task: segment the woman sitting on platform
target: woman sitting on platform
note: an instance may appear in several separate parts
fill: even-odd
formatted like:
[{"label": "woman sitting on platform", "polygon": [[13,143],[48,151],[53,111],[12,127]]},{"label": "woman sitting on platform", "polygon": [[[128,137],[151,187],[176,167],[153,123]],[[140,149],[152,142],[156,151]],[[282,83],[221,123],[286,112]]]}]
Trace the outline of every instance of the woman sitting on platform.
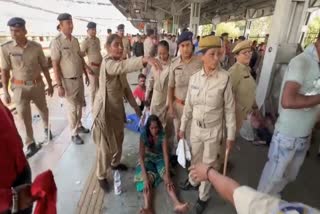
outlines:
[{"label": "woman sitting on platform", "polygon": [[152,206],[152,188],[157,187],[162,180],[164,180],[166,187],[168,193],[172,200],[173,200],[175,212],[185,213],[188,209],[188,204],[180,202],[176,195],[174,185],[170,177],[169,168],[169,156],[168,147],[166,139],[164,130],[160,121],[158,117],[152,114],[148,119],[147,123],[144,130],[142,132],[140,138],[140,143],[139,152],[140,156],[139,160],[139,164],[136,169],[134,180],[136,184],[137,191],[142,192],[143,190],[144,198],[144,208],[139,212],[145,214],[150,214],[154,213]]}]

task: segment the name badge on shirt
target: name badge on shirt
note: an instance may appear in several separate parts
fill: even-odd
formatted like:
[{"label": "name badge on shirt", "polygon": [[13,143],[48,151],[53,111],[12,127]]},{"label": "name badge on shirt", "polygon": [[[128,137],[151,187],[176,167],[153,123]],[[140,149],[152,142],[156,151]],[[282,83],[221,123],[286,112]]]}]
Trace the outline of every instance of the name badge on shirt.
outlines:
[{"label": "name badge on shirt", "polygon": [[11,53],[11,56],[16,57],[22,57],[24,55],[20,53]]},{"label": "name badge on shirt", "polygon": [[244,76],[244,79],[246,79],[250,77],[249,74],[248,76]]},{"label": "name badge on shirt", "polygon": [[64,50],[69,50],[71,48],[67,47],[63,47]]}]

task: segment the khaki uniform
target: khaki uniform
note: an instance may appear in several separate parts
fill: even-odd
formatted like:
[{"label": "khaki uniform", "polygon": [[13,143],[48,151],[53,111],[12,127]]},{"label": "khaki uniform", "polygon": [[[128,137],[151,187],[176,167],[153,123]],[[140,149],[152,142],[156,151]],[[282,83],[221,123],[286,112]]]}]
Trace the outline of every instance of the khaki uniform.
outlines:
[{"label": "khaki uniform", "polygon": [[241,186],[236,188],[233,194],[234,203],[236,210],[238,214],[250,214],[257,213],[262,214],[279,213],[299,213],[301,209],[305,211],[302,213],[320,214],[320,211],[301,203],[289,203],[280,199],[257,191],[247,186]]},{"label": "khaki uniform", "polygon": [[73,36],[70,42],[65,35],[61,33],[56,37],[54,39],[51,44],[51,56],[52,60],[59,61],[62,75],[62,84],[65,90],[66,94],[65,96],[68,104],[68,113],[69,123],[71,131],[72,136],[78,135],[78,128],[81,126],[82,108],[84,101],[84,94],[83,71],[83,61],[78,40]]},{"label": "khaki uniform", "polygon": [[[147,89],[150,92],[153,88],[153,92],[150,109],[151,114],[158,116],[162,124],[166,131],[166,136],[170,139],[173,135],[173,122],[171,118],[167,115],[167,111],[168,107],[167,98],[168,85],[169,77],[170,63],[166,65],[162,65],[163,70],[159,72],[153,67],[151,68],[151,72],[148,80]],[[171,59],[169,59],[169,62],[171,62]]]},{"label": "khaki uniform", "polygon": [[32,100],[39,110],[40,115],[43,121],[44,127],[48,129],[48,109],[45,96],[45,87],[41,75],[41,70],[47,68],[47,61],[43,52],[41,45],[32,41],[27,41],[26,47],[19,47],[15,41],[10,41],[1,45],[0,54],[1,70],[12,70],[12,83],[11,88],[13,91],[13,101],[15,102],[17,111],[19,116],[22,120],[26,129],[26,136],[25,143],[28,147],[34,140],[32,125],[32,119],[30,102]]},{"label": "khaki uniform", "polygon": [[243,121],[247,119],[247,115],[251,110],[252,112],[252,107],[255,102],[256,83],[250,73],[251,69],[249,66],[241,64],[237,62],[229,69],[231,81],[232,82],[233,92],[235,97],[236,107],[236,115],[237,127],[237,131],[239,131],[242,125]]},{"label": "khaki uniform", "polygon": [[[188,122],[192,120],[190,141],[191,139],[191,151],[192,157],[191,164],[203,163],[211,165],[217,170],[220,168],[221,148],[223,141],[223,132],[225,129],[223,118],[225,116],[225,124],[227,128],[227,140],[235,140],[236,123],[235,118],[235,105],[233,97],[231,83],[227,72],[220,68],[215,73],[208,76],[205,73],[203,69],[199,72],[193,75],[190,79],[185,107],[183,113],[180,130],[185,132]],[[200,200],[205,201],[209,199],[211,183],[206,181],[201,183],[199,190],[199,196]],[[199,185],[189,176],[190,183],[195,186]]]},{"label": "khaki uniform", "polygon": [[81,51],[87,55],[88,59],[88,65],[92,70],[94,74],[93,76],[89,74],[90,84],[90,90],[92,105],[94,102],[95,96],[98,90],[99,86],[99,76],[100,68],[102,60],[101,49],[100,42],[99,38],[95,37],[93,38],[87,37],[81,44]]},{"label": "khaki uniform", "polygon": [[[201,69],[202,63],[198,57],[193,56],[190,61],[190,62],[186,64],[182,62],[180,57],[173,59],[170,70],[169,77],[169,87],[174,88],[174,92],[175,100],[173,106],[176,114],[176,118],[174,119],[174,123],[176,134],[177,136],[177,132],[181,124],[181,119],[188,88],[189,81],[190,77]],[[185,134],[186,134],[186,139],[189,141],[191,124],[188,122]]]},{"label": "khaki uniform", "polygon": [[131,106],[138,108],[126,78],[126,73],[133,72],[143,68],[142,57],[118,61],[112,60],[110,57],[106,56],[102,62],[100,73],[99,82],[100,86],[93,107],[93,116],[94,120],[92,132],[94,141],[97,146],[97,175],[99,179],[107,178],[107,172],[110,166],[117,166],[120,162],[122,151],[122,146],[124,134],[125,108],[124,110],[123,98],[125,95]]},{"label": "khaki uniform", "polygon": [[128,57],[128,53],[129,55],[131,51],[131,47],[130,42],[128,38],[129,37],[124,37],[122,38],[123,48],[123,59],[127,59]]}]

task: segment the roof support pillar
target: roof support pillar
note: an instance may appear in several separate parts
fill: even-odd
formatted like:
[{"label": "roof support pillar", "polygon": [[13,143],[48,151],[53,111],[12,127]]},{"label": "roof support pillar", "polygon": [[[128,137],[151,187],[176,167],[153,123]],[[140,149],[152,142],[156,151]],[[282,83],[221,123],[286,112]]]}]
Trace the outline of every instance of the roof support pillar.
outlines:
[{"label": "roof support pillar", "polygon": [[297,54],[297,50],[301,35],[302,35],[302,27],[305,23],[308,14],[307,10],[309,4],[309,0],[277,0],[273,17],[272,18],[272,22],[270,35],[265,52],[265,54],[261,71],[256,95],[256,99],[258,106],[263,106],[268,96],[268,101],[274,97],[275,100],[269,102],[274,104],[272,106],[268,105],[267,108],[271,108],[271,112],[277,112],[280,92],[282,75],[286,69],[286,65],[290,60],[293,57]]},{"label": "roof support pillar", "polygon": [[190,21],[190,31],[192,31],[195,37],[196,36],[198,35],[198,28],[200,23],[200,19],[201,1],[197,0],[199,1],[192,1],[191,4]]}]

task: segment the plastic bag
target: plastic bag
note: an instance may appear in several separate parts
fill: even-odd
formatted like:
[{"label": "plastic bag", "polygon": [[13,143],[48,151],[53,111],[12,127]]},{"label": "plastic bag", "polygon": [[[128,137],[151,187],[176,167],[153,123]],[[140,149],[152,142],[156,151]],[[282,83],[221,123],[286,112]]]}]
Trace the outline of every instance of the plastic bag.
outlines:
[{"label": "plastic bag", "polygon": [[244,139],[248,141],[254,141],[254,131],[249,120],[245,120],[243,123],[243,124],[240,130],[240,136]]},{"label": "plastic bag", "polygon": [[190,148],[186,140],[184,139],[180,139],[178,143],[178,148],[177,146],[176,154],[178,157],[178,163],[184,168],[186,168],[186,160],[191,161],[191,155]]}]

